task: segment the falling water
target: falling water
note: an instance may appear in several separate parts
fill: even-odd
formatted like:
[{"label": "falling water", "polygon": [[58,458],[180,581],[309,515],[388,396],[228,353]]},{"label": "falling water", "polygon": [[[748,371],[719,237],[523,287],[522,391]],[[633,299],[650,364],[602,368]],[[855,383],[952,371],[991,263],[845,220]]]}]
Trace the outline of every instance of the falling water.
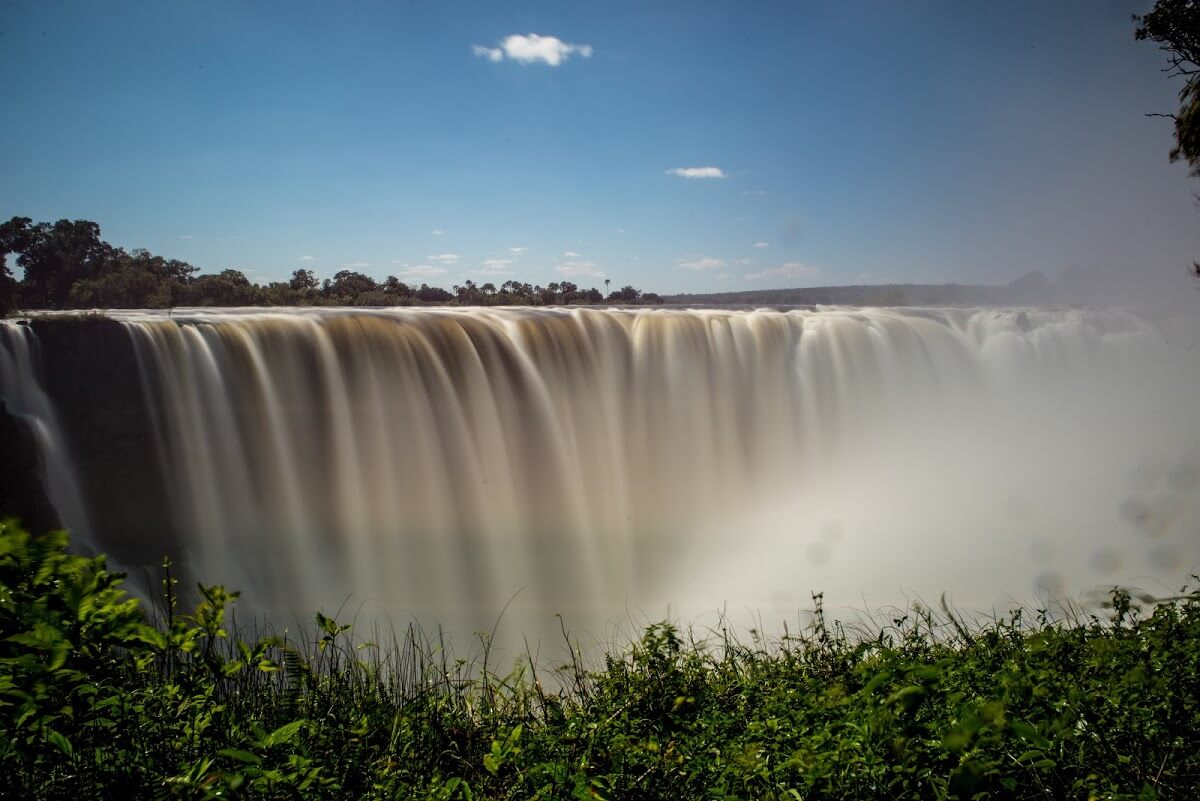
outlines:
[{"label": "falling water", "polygon": [[534,309],[235,310],[116,314],[132,339],[175,517],[172,526],[198,576],[240,588],[250,605],[270,613],[343,605],[446,623],[466,633],[489,626],[504,605],[509,630],[539,630],[557,612],[577,627],[601,631],[608,620],[711,610],[725,603],[787,615],[819,588],[844,605],[902,602],[905,593],[954,592],[957,602],[983,607],[1042,589],[1060,593],[1139,577],[1171,582],[1197,565],[1197,364],[1170,328],[1119,310],[824,309],[783,311]]},{"label": "falling water", "polygon": [[32,432],[42,464],[47,492],[51,496],[62,525],[76,533],[77,541],[90,547],[90,526],[73,466],[53,402],[45,393],[41,379],[37,340],[27,326],[5,322],[0,324],[0,399],[5,403],[8,412],[23,420]]}]

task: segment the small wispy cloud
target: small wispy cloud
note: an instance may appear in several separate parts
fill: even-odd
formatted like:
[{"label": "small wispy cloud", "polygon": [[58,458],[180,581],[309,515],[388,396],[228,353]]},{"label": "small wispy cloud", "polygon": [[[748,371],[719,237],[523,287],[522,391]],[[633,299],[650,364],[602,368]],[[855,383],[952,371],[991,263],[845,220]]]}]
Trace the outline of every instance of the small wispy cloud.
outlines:
[{"label": "small wispy cloud", "polygon": [[510,274],[509,268],[515,260],[509,259],[489,258],[482,261],[480,273],[488,275]]},{"label": "small wispy cloud", "polygon": [[616,230],[617,233],[625,233],[625,229],[622,227],[618,227]]},{"label": "small wispy cloud", "polygon": [[446,265],[453,265],[457,264],[462,255],[454,253],[446,253],[426,256],[428,260],[431,261]]},{"label": "small wispy cloud", "polygon": [[573,251],[569,250],[562,253],[563,258],[570,258],[574,259],[581,258],[583,254]]},{"label": "small wispy cloud", "polygon": [[515,255],[519,255],[527,252],[529,248],[526,246],[514,246],[507,248],[509,252]]},{"label": "small wispy cloud", "polygon": [[678,167],[667,170],[666,173],[672,175],[690,179],[703,179],[722,178],[727,177],[721,168],[713,166],[704,166],[702,167]]},{"label": "small wispy cloud", "polygon": [[398,272],[398,277],[426,278],[444,274],[448,271],[444,267],[427,265],[422,264],[407,267]]},{"label": "small wispy cloud", "polygon": [[727,273],[719,273],[715,275],[715,279],[721,281],[728,280],[731,276]]},{"label": "small wispy cloud", "polygon": [[477,56],[482,57],[492,62],[499,62],[503,60],[504,54],[503,50],[499,48],[491,48],[475,44],[472,48],[473,53]]},{"label": "small wispy cloud", "polygon": [[299,257],[300,261],[308,262],[315,261],[315,257],[310,255],[306,255]]},{"label": "small wispy cloud", "polygon": [[746,257],[743,257],[736,260],[736,264],[744,266],[749,265],[754,263],[754,260]]},{"label": "small wispy cloud", "polygon": [[762,241],[758,241],[753,244],[752,247],[757,248],[769,248],[769,243]]},{"label": "small wispy cloud", "polygon": [[437,236],[443,236],[445,233],[445,231],[441,229],[433,229],[431,232],[432,235]]},{"label": "small wispy cloud", "polygon": [[746,280],[755,280],[810,277],[819,273],[818,268],[796,262],[784,264],[776,268],[772,268],[745,275]]},{"label": "small wispy cloud", "polygon": [[598,267],[595,263],[588,261],[580,262],[566,262],[555,267],[556,271],[566,276],[579,276],[603,278],[605,275]]},{"label": "small wispy cloud", "polygon": [[340,267],[342,269],[363,269],[371,267],[371,263],[361,262],[355,262],[353,263],[349,263],[341,264]]},{"label": "small wispy cloud", "polygon": [[752,190],[746,190],[739,193],[743,196],[757,196],[766,195],[768,191],[759,189]]},{"label": "small wispy cloud", "polygon": [[184,234],[186,235],[181,235],[180,234],[179,239],[184,240],[189,240],[194,239],[194,236],[190,234]]},{"label": "small wispy cloud", "polygon": [[574,54],[584,58],[590,58],[594,51],[591,45],[568,43],[554,36],[547,36],[531,33],[525,35],[515,34],[507,36],[496,48],[473,44],[472,52],[477,56],[494,63],[500,62],[506,58],[524,64],[540,62],[556,68]]},{"label": "small wispy cloud", "polygon": [[676,268],[697,271],[722,268],[726,266],[726,261],[717,258],[705,256],[699,256],[677,260]]},{"label": "small wispy cloud", "polygon": [[855,283],[859,285],[863,285],[869,283],[873,278],[872,273],[868,272],[863,272],[856,275],[855,279]]}]

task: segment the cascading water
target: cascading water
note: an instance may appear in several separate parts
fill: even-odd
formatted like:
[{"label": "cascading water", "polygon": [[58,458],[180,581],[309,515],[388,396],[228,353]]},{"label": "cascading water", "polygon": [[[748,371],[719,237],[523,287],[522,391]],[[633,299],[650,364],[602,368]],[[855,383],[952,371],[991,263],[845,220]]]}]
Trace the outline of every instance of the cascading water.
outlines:
[{"label": "cascading water", "polygon": [[348,604],[446,624],[464,634],[488,626],[511,599],[504,623],[510,631],[540,631],[554,613],[597,634],[613,619],[711,610],[724,603],[786,615],[818,588],[841,604],[899,602],[904,592],[953,591],[957,602],[977,607],[1028,596],[1035,583],[1056,591],[1149,576],[1174,581],[1197,561],[1197,361],[1169,330],[1117,310],[827,309],[784,311],[535,309],[241,310],[112,313],[131,337],[172,511],[174,536],[197,576],[241,589],[248,604],[271,615]]},{"label": "cascading water", "polygon": [[85,507],[67,446],[62,437],[62,429],[53,403],[44,390],[39,374],[40,365],[37,340],[27,326],[10,323],[0,323],[0,397],[9,413],[24,421],[33,435],[42,467],[47,491],[53,500],[60,523],[74,532],[79,543],[90,546],[90,528]]}]

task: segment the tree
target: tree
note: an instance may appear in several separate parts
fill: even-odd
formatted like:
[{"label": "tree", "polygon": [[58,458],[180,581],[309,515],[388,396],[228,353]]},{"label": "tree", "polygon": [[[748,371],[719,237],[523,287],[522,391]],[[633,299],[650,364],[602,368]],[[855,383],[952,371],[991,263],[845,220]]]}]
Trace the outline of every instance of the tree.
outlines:
[{"label": "tree", "polygon": [[444,289],[437,287],[431,287],[423,282],[416,293],[418,300],[428,303],[443,303],[452,299],[454,296]]},{"label": "tree", "polygon": [[625,303],[636,303],[639,299],[641,295],[640,291],[630,285],[626,285],[619,290],[611,293],[608,298],[609,301],[613,301]]},{"label": "tree", "polygon": [[140,248],[130,253],[118,248],[113,251],[113,255],[94,277],[81,279],[73,284],[69,293],[69,306],[88,308],[114,308],[118,307],[161,308],[176,305],[186,294],[188,282],[198,269],[187,263],[177,260],[168,260]]},{"label": "tree", "polygon": [[19,252],[23,249],[28,227],[31,222],[30,218],[14,217],[9,221],[0,225],[0,314],[6,313],[16,306],[18,285],[7,264],[7,256],[12,253]]},{"label": "tree", "polygon": [[100,238],[100,228],[97,223],[85,220],[60,220],[55,223],[33,223],[29,218],[14,217],[1,227],[0,244],[6,253],[20,252],[17,263],[25,272],[21,287],[22,302],[35,308],[60,308],[67,305],[72,287],[77,281],[102,275],[105,267],[114,254],[114,249]]},{"label": "tree", "polygon": [[328,299],[345,304],[354,304],[360,295],[376,291],[378,287],[375,281],[367,275],[349,270],[342,270],[334,274],[333,279],[325,282],[323,292]]},{"label": "tree", "polygon": [[289,288],[303,294],[315,293],[320,287],[320,282],[312,270],[302,268],[294,271],[289,282]]},{"label": "tree", "polygon": [[414,296],[414,291],[407,285],[401,281],[395,276],[387,276],[382,285],[383,291],[390,295],[400,298],[408,298]]},{"label": "tree", "polygon": [[232,269],[227,269],[216,275],[200,275],[190,284],[187,294],[188,302],[198,306],[245,306],[258,304],[262,300],[260,287],[253,285],[242,272]]},{"label": "tree", "polygon": [[1174,120],[1175,146],[1170,152],[1170,160],[1175,161],[1182,159],[1187,162],[1193,177],[1200,177],[1200,0],[1157,0],[1153,9],[1144,16],[1133,18],[1137,25],[1134,37],[1140,41],[1149,39],[1159,44],[1161,50],[1168,54],[1168,65],[1164,70],[1171,78],[1184,78],[1184,83],[1179,93],[1180,107],[1176,113],[1164,115]]}]

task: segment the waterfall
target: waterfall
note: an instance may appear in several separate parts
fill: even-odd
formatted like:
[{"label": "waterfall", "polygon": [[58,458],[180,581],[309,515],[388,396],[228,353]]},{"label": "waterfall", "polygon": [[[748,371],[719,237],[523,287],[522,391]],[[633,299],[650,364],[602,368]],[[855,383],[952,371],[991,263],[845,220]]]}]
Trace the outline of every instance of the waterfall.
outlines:
[{"label": "waterfall", "polygon": [[[985,605],[1043,588],[1060,592],[1145,574],[1167,581],[1195,566],[1197,506],[1196,358],[1175,343],[1171,329],[1122,310],[948,309],[639,310],[557,309],[262,309],[115,313],[132,343],[173,518],[169,526],[197,576],[241,589],[246,603],[271,614],[338,608],[383,610],[397,624],[410,615],[466,632],[489,627],[504,605],[510,630],[540,628],[553,613],[597,633],[613,619],[712,610],[726,602],[787,615],[821,588],[851,606],[866,592],[877,602],[896,603],[907,592],[955,591],[960,602]],[[0,362],[1,387],[36,396],[30,369]],[[27,334],[5,338],[8,361],[29,359]],[[1146,532],[1143,509],[1172,509],[1160,531]],[[26,404],[53,430],[47,404],[37,397]],[[53,497],[68,498],[60,476]]]},{"label": "waterfall", "polygon": [[37,340],[27,326],[3,321],[0,325],[0,397],[9,413],[24,421],[34,437],[43,472],[42,478],[62,525],[74,533],[77,543],[91,547],[90,528],[86,509],[54,403],[46,394],[40,374],[40,360]]}]

